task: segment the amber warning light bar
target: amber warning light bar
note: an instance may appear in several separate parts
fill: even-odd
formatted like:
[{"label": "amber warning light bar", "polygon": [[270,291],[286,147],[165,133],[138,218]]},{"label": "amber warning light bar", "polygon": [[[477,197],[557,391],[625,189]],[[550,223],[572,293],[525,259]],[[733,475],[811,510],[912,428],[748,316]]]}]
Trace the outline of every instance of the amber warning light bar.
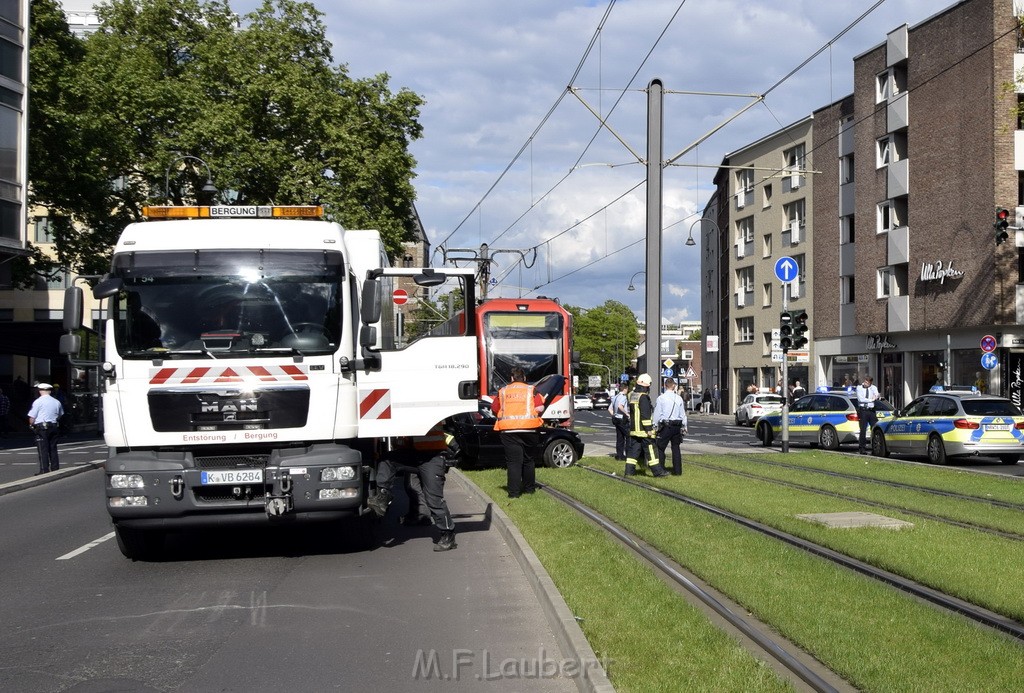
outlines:
[{"label": "amber warning light bar", "polygon": [[223,205],[219,206],[143,206],[142,215],[148,219],[224,218],[315,218],[319,219],[323,217],[323,207],[310,205],[302,206],[288,206]]}]

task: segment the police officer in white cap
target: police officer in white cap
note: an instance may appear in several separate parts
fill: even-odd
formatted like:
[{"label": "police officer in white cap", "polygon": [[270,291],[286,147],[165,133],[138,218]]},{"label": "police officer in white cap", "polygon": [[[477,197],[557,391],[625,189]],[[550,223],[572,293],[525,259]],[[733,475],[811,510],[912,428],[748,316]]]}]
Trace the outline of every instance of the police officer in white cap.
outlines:
[{"label": "police officer in white cap", "polygon": [[40,395],[33,403],[28,415],[28,421],[35,434],[40,466],[38,474],[42,474],[59,469],[59,465],[57,441],[59,434],[59,419],[64,413],[61,403],[51,395],[53,387],[49,384],[41,382],[36,385]]}]

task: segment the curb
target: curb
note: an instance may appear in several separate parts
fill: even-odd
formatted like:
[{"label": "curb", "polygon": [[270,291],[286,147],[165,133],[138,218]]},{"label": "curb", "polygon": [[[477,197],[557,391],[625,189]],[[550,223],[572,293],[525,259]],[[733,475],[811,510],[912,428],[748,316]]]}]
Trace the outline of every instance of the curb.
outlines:
[{"label": "curb", "polygon": [[454,475],[468,492],[481,502],[490,506],[491,514],[500,533],[505,540],[527,578],[554,632],[563,655],[580,663],[597,663],[596,667],[585,668],[586,674],[573,678],[581,693],[614,693],[614,689],[599,659],[587,640],[574,616],[547,572],[519,530],[498,505],[458,469],[453,468],[448,472]]},{"label": "curb", "polygon": [[0,496],[38,486],[54,481],[69,477],[94,469],[103,467],[104,462],[94,462],[79,466],[62,468],[56,471],[29,477],[28,478],[0,484]]}]

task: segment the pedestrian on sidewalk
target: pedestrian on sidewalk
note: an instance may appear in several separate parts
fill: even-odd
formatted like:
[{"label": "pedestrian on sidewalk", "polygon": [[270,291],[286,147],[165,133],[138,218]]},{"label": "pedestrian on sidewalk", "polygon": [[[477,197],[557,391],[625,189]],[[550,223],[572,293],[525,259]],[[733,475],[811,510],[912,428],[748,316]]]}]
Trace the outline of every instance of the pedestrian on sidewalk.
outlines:
[{"label": "pedestrian on sidewalk", "polygon": [[39,458],[39,474],[59,470],[58,446],[57,442],[59,437],[59,421],[64,412],[61,403],[51,396],[52,386],[47,383],[38,383],[37,387],[40,396],[35,400],[28,414],[28,422],[34,432]]}]

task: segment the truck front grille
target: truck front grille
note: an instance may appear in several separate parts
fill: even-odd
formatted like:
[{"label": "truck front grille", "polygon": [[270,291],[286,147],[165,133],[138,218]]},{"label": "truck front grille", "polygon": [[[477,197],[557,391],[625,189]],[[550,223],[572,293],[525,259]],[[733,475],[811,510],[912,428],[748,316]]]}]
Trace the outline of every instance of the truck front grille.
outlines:
[{"label": "truck front grille", "polygon": [[242,468],[265,468],[269,459],[269,455],[261,454],[248,454],[246,455],[230,455],[199,457],[199,456],[194,457],[195,467],[200,470],[231,469]]}]

